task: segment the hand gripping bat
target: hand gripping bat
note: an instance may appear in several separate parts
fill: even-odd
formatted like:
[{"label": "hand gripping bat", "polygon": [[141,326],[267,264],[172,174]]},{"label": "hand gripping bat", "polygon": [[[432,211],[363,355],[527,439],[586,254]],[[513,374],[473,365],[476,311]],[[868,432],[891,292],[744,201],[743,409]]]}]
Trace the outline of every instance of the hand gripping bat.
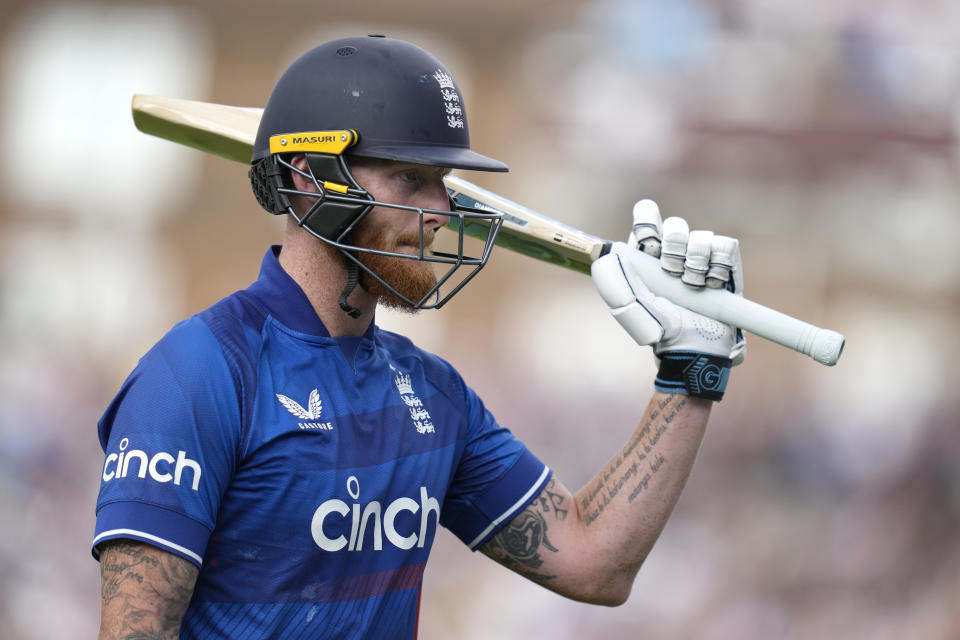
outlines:
[{"label": "hand gripping bat", "polygon": [[[839,333],[817,327],[721,289],[690,287],[662,270],[657,259],[638,251],[633,262],[652,293],[698,313],[739,328],[809,356],[821,364],[834,366],[842,353],[846,338]],[[139,130],[244,164],[249,163],[262,109],[240,107],[179,99],[138,95],[133,96],[132,108],[134,121]],[[584,273],[589,273],[591,263],[609,251],[611,242],[566,225],[453,175],[443,178],[452,197],[462,205],[501,212],[504,219],[495,244],[536,259]],[[486,238],[487,226],[480,222],[474,222],[464,226],[465,235]]]}]

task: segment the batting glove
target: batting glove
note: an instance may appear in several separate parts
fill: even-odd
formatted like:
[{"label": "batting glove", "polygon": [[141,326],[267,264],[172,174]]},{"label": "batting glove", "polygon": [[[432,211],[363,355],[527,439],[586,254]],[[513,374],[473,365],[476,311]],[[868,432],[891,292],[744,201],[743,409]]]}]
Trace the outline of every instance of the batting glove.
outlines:
[{"label": "batting glove", "polygon": [[693,287],[727,288],[738,295],[743,295],[743,279],[738,240],[729,237],[716,235],[709,231],[690,231],[685,219],[674,217],[662,221],[657,204],[651,200],[641,200],[633,208],[634,224],[627,243],[614,243],[610,253],[594,262],[591,271],[595,285],[614,317],[639,345],[652,345],[659,368],[655,386],[660,391],[682,393],[714,400],[721,400],[731,368],[745,359],[746,342],[738,329],[690,311],[652,293],[632,265],[634,257],[629,252],[641,251],[659,259],[662,270]]}]

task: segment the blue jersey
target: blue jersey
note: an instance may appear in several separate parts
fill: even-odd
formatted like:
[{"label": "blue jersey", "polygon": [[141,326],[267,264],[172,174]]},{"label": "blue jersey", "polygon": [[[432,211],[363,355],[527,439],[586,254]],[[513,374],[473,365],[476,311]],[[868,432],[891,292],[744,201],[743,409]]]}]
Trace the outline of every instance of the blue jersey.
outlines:
[{"label": "blue jersey", "polygon": [[181,638],[414,638],[423,570],[439,523],[475,550],[538,495],[551,472],[486,411],[481,401],[447,362],[372,324],[363,337],[331,338],[297,284],[279,267],[275,248],[267,252],[258,281],[175,327],[141,360],[99,422],[100,441],[105,453],[93,546],[116,537],[146,541],[199,565],[198,581],[182,627]]}]

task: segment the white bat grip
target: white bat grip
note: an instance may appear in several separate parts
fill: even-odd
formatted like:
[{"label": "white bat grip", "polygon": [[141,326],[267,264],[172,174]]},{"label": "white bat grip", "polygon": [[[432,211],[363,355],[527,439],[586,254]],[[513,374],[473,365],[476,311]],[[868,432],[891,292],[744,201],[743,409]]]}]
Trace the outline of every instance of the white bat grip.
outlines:
[{"label": "white bat grip", "polygon": [[628,251],[620,255],[629,259],[645,284],[654,294],[700,314],[731,325],[809,356],[821,364],[832,366],[837,362],[843,350],[845,339],[843,335],[833,331],[820,328],[721,289],[697,288],[685,284],[678,278],[670,275],[662,270],[658,259],[638,251]]}]

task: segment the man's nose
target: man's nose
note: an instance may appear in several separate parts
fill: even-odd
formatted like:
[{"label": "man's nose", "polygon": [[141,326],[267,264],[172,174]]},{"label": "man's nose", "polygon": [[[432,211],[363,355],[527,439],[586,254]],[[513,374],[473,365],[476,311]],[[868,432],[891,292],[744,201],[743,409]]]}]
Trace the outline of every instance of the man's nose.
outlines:
[{"label": "man's nose", "polygon": [[[437,176],[436,180],[432,182],[430,188],[425,190],[424,200],[418,205],[425,209],[431,209],[435,211],[450,211],[450,200],[446,189],[440,176]],[[450,216],[439,213],[424,211],[423,220],[424,226],[428,228],[437,229],[446,225],[450,221]]]}]

